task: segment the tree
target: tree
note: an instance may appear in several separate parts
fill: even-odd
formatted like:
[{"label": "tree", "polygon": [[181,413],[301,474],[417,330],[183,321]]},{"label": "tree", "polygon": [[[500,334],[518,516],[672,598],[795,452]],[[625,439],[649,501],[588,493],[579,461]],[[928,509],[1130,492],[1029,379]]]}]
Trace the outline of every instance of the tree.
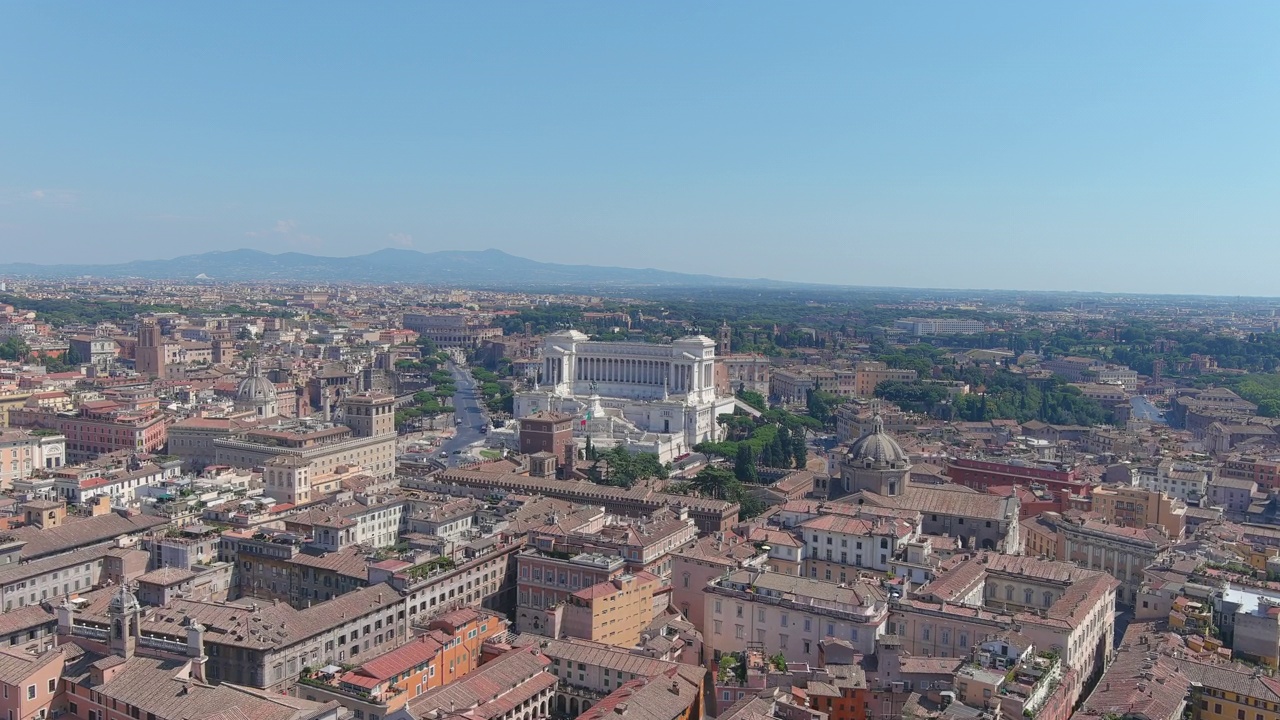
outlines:
[{"label": "tree", "polygon": [[31,352],[28,344],[20,338],[12,336],[0,344],[0,359],[15,361],[25,359]]},{"label": "tree", "polygon": [[841,398],[833,394],[815,390],[809,390],[806,394],[806,402],[809,415],[821,422],[824,426],[829,424],[833,421],[835,408],[840,404]]},{"label": "tree", "polygon": [[786,425],[780,425],[775,436],[775,463],[771,466],[782,468],[792,468],[792,451],[791,434]]},{"label": "tree", "polygon": [[757,483],[759,479],[755,464],[755,456],[750,445],[744,443],[739,445],[735,461],[734,474],[737,479],[742,482],[753,483]]},{"label": "tree", "polygon": [[69,347],[63,356],[63,362],[68,366],[77,366],[86,362],[86,360],[80,357],[73,347]]},{"label": "tree", "polygon": [[804,469],[807,465],[807,445],[803,434],[792,435],[790,449],[794,462],[795,468]]},{"label": "tree", "polygon": [[758,410],[763,411],[768,410],[768,403],[762,394],[752,391],[744,389],[740,389],[736,394],[737,398],[748,405]]},{"label": "tree", "polygon": [[729,489],[737,483],[733,473],[726,469],[718,466],[709,465],[702,468],[694,477],[692,481],[693,488],[697,490],[699,494],[705,497],[723,500],[727,498]]}]

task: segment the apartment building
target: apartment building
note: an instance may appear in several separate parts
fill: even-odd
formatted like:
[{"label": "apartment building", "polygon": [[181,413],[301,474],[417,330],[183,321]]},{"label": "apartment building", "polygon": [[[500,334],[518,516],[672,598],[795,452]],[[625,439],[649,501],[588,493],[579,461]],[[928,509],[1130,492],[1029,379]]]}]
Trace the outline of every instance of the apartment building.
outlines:
[{"label": "apartment building", "polygon": [[1161,492],[1168,496],[1191,504],[1206,495],[1208,483],[1213,478],[1213,468],[1208,466],[1172,458],[1165,458],[1153,467],[1149,466],[1139,467],[1139,485],[1146,489]]},{"label": "apartment building", "polygon": [[83,462],[118,451],[140,454],[157,452],[165,445],[167,438],[167,420],[157,407],[134,408],[109,400],[85,402],[75,412],[60,412],[34,408],[12,409],[9,414],[10,424],[54,431],[65,437],[67,462]]},{"label": "apartment building", "polygon": [[626,562],[621,556],[593,553],[571,553],[560,551],[543,552],[530,546],[516,556],[517,578],[516,632],[557,636],[561,620],[559,606],[568,601],[571,595],[585,588],[617,579],[626,573]]},{"label": "apartment building", "polygon": [[1224,457],[1216,473],[1221,477],[1253,481],[1261,488],[1268,490],[1280,487],[1280,456],[1264,456],[1241,454],[1237,453]]},{"label": "apartment building", "polygon": [[615,579],[595,584],[571,594],[563,605],[563,615],[560,635],[621,647],[634,647],[640,643],[640,635],[655,617],[655,596],[661,597],[662,607],[666,608],[667,596],[658,594],[664,585],[660,578],[647,572],[622,574]]},{"label": "apartment building", "polygon": [[1104,571],[1121,582],[1116,594],[1119,602],[1130,606],[1135,603],[1144,578],[1143,570],[1165,557],[1171,545],[1170,540],[1162,530],[1151,527],[1127,527],[1084,516],[1074,516],[1048,512],[1041,515],[1042,527],[1053,529],[1057,537],[1056,545],[1058,553],[1055,559],[1075,563],[1081,567]]},{"label": "apartment building", "polygon": [[1061,563],[1027,557],[981,553],[954,565],[908,597],[893,601],[889,631],[907,653],[918,656],[968,658],[975,644],[1015,631],[1038,648],[1058,651],[1068,672],[1063,681],[1068,685],[1070,702],[1075,702],[1086,682],[1104,669],[1112,654],[1116,581],[1104,573]]},{"label": "apartment building", "polygon": [[550,716],[553,710],[557,679],[548,669],[552,661],[534,647],[511,649],[456,681],[426,691],[389,716],[388,720],[531,720]]},{"label": "apartment building", "polygon": [[703,632],[705,645],[716,659],[727,652],[744,652],[750,645],[780,651],[790,660],[820,665],[820,641],[830,638],[848,642],[859,652],[869,655],[874,653],[877,638],[884,634],[888,613],[887,596],[877,583],[857,579],[846,586],[815,579],[749,570],[739,570],[713,581],[706,587]]},{"label": "apartment building", "polygon": [[805,548],[804,574],[811,578],[843,583],[858,575],[857,569],[865,569],[882,573],[890,570],[891,560],[895,558],[904,544],[919,538],[919,525],[901,517],[867,514],[852,517],[844,514],[830,513],[801,522],[797,529]]},{"label": "apartment building", "polygon": [[443,614],[418,629],[421,633],[412,641],[400,647],[365,661],[353,669],[327,674],[314,669],[302,676],[295,694],[308,700],[321,702],[336,701],[351,711],[360,711],[367,720],[378,720],[394,714],[419,697],[467,675],[480,666],[482,645],[489,639],[506,632],[506,621],[495,614],[472,608],[464,608]]},{"label": "apartment building", "polygon": [[1176,540],[1181,538],[1185,532],[1187,507],[1184,502],[1158,491],[1145,488],[1120,485],[1094,487],[1092,498],[1092,511],[1115,525],[1132,528],[1158,527],[1170,538]]},{"label": "apartment building", "polygon": [[[555,712],[562,717],[577,717],[589,710],[600,709],[615,715],[625,715],[631,702],[644,702],[653,689],[635,692],[642,688],[652,688],[668,694],[668,699],[652,703],[652,712],[645,710],[642,717],[665,720],[698,720],[706,717],[707,687],[705,668],[659,658],[617,647],[576,639],[545,638],[534,635],[521,635],[506,643],[490,642],[486,647],[486,655],[504,652],[507,647],[534,648],[551,661],[548,669],[558,680],[555,701]],[[622,713],[613,709],[623,704]]]}]

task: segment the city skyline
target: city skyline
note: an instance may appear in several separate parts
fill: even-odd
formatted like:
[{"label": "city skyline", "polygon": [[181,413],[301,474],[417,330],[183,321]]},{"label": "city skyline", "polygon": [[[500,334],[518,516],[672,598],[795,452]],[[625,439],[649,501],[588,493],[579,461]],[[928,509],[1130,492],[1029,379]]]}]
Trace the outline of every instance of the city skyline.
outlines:
[{"label": "city skyline", "polygon": [[0,90],[10,99],[0,111],[0,234],[7,262],[111,263],[240,248],[346,257],[389,246],[425,251],[497,249],[534,260],[851,286],[1027,289],[1276,296],[1266,268],[1276,258],[1280,151],[1270,120],[1280,107],[1274,88],[1280,9],[1262,2],[1221,7],[1088,4],[878,7],[833,4],[796,7],[654,4],[630,7],[550,3],[533,6],[390,6],[377,15],[332,3],[293,8],[230,5],[213,12],[148,3],[113,9],[12,3],[0,15]]}]

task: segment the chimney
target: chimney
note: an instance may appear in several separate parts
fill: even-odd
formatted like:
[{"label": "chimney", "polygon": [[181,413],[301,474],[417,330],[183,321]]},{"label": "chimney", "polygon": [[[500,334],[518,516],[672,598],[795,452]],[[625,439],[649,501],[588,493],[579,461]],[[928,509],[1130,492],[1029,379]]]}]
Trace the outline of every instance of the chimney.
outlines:
[{"label": "chimney", "polygon": [[70,636],[72,631],[73,621],[73,608],[70,602],[69,598],[56,608],[57,624],[57,634],[63,636]]},{"label": "chimney", "polygon": [[679,694],[679,685],[678,681],[673,680],[671,684],[670,689],[671,693],[678,696]]}]

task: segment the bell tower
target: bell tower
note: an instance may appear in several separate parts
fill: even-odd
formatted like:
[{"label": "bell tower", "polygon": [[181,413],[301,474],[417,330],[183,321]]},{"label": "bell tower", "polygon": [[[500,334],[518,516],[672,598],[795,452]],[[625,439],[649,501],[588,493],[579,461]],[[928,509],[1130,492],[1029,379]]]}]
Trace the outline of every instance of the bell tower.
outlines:
[{"label": "bell tower", "polygon": [[122,584],[110,602],[107,613],[110,624],[109,646],[113,654],[128,659],[135,654],[141,611],[140,603],[126,585]]}]

